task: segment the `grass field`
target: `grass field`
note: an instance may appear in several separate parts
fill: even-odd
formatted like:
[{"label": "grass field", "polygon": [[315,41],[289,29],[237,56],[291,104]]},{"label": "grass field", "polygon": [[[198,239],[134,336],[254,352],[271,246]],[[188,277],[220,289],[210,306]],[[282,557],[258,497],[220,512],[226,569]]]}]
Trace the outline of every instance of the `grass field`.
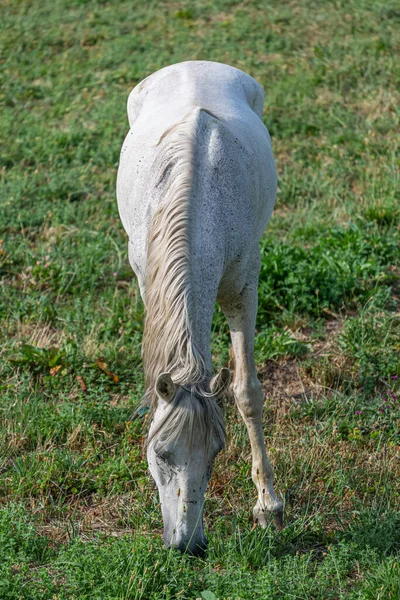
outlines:
[{"label": "grass field", "polygon": [[[0,600],[264,599],[273,600],[400,600],[400,312],[400,218],[398,166],[400,11],[395,0],[330,0],[173,2],[78,0],[3,0],[1,28],[1,118],[0,317]],[[287,528],[283,531],[252,529],[251,512],[256,497],[250,475],[250,451],[245,428],[231,402],[226,407],[228,442],[225,452],[218,457],[206,497],[205,525],[210,547],[206,560],[184,557],[163,548],[161,514],[142,450],[147,420],[131,418],[144,389],[140,350],[144,310],[127,260],[126,241],[115,202],[115,180],[120,147],[127,130],[126,99],[133,86],[150,73],[170,63],[199,58],[231,63],[255,76],[266,89],[265,122],[271,132],[280,180],[276,209],[263,242],[256,355],[266,394],[264,419],[268,451],[275,468],[277,490],[286,503]],[[229,333],[217,309],[213,328],[214,369],[228,362]]]}]

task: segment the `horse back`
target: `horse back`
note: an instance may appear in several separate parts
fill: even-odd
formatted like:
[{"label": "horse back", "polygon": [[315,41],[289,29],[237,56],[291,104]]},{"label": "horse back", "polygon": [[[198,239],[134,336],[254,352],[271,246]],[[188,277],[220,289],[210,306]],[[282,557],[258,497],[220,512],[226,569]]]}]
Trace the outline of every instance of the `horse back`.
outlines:
[{"label": "horse back", "polygon": [[[117,184],[117,193],[121,218],[130,240],[129,249],[130,261],[140,281],[145,278],[148,235],[154,215],[165,200],[174,163],[173,149],[175,140],[182,139],[182,122],[192,139],[188,141],[192,182],[188,198],[190,217],[190,252],[193,257],[193,276],[204,280],[205,272],[216,281],[229,279],[229,274],[244,270],[271,215],[275,199],[277,179],[268,131],[261,120],[260,87],[251,77],[231,67],[210,62],[205,74],[204,63],[185,63],[161,70],[140,84],[129,102],[131,129],[122,148]],[[193,122],[190,130],[186,127],[188,120]],[[171,75],[174,75],[174,86],[171,87]]]}]

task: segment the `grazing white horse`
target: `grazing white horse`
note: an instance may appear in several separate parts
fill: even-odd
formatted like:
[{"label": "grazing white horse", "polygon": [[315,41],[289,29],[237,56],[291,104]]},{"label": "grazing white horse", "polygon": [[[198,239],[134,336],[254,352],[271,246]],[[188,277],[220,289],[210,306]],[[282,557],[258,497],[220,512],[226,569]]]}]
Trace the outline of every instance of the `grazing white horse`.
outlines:
[{"label": "grazing white horse", "polygon": [[215,457],[224,446],[224,425],[220,399],[230,382],[229,369],[224,369],[213,379],[210,340],[213,310],[217,299],[229,322],[235,360],[233,391],[237,405],[247,427],[252,451],[252,478],[259,495],[253,513],[256,521],[265,527],[267,512],[273,512],[277,526],[283,525],[283,507],[274,490],[272,467],[267,457],[262,430],[263,391],[257,377],[254,356],[254,337],[260,257],[258,242],[271,216],[276,196],[277,179],[269,134],[261,119],[264,99],[262,88],[252,77],[231,66],[208,61],[189,61],[164,68],[143,80],[130,94],[128,104],[130,130],[122,147],[117,184],[117,195],[121,219],[129,238],[129,260],[138,279],[146,310],[143,350],[147,400],[151,403],[152,417],[147,446],[149,468],[159,490],[166,544],[194,554],[202,554],[206,545],[202,520],[204,497]]}]

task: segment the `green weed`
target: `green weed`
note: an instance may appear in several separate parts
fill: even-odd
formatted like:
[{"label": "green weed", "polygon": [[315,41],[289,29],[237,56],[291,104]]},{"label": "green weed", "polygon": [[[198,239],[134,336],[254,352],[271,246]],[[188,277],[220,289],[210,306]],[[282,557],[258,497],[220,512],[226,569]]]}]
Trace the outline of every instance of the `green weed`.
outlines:
[{"label": "green weed", "polygon": [[[2,150],[0,164],[0,598],[14,600],[163,599],[244,600],[262,597],[279,600],[395,599],[399,597],[399,332],[398,87],[399,12],[396,6],[378,1],[266,3],[216,0],[209,4],[84,1],[31,3],[7,0],[2,8],[0,89]],[[252,530],[251,509],[255,502],[246,429],[231,401],[226,404],[227,448],[218,457],[206,497],[205,524],[210,544],[206,560],[183,557],[162,547],[160,506],[147,472],[143,446],[148,417],[133,418],[143,392],[141,349],[144,307],[127,259],[127,241],[119,220],[115,198],[115,178],[121,144],[127,132],[126,101],[129,92],[141,79],[169,63],[200,58],[230,63],[252,74],[266,89],[264,120],[271,134],[279,177],[279,191],[274,214],[263,241],[255,354],[266,391],[264,429],[279,495],[285,500],[287,526],[284,532]],[[215,370],[229,361],[230,333],[220,308],[213,319],[212,348]]]}]

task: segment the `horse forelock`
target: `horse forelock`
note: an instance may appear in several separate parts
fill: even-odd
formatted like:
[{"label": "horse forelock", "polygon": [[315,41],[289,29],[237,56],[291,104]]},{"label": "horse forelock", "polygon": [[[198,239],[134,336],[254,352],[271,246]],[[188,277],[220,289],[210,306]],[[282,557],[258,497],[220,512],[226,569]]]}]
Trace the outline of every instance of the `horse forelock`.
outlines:
[{"label": "horse forelock", "polygon": [[190,394],[185,386],[178,388],[175,398],[166,414],[155,425],[150,437],[146,440],[148,444],[157,442],[158,447],[166,447],[181,442],[185,439],[189,444],[196,441],[194,435],[204,441],[206,447],[213,442],[217,443],[222,448],[225,443],[225,431],[223,414],[222,410],[215,400],[212,395],[205,396],[193,386]]}]

